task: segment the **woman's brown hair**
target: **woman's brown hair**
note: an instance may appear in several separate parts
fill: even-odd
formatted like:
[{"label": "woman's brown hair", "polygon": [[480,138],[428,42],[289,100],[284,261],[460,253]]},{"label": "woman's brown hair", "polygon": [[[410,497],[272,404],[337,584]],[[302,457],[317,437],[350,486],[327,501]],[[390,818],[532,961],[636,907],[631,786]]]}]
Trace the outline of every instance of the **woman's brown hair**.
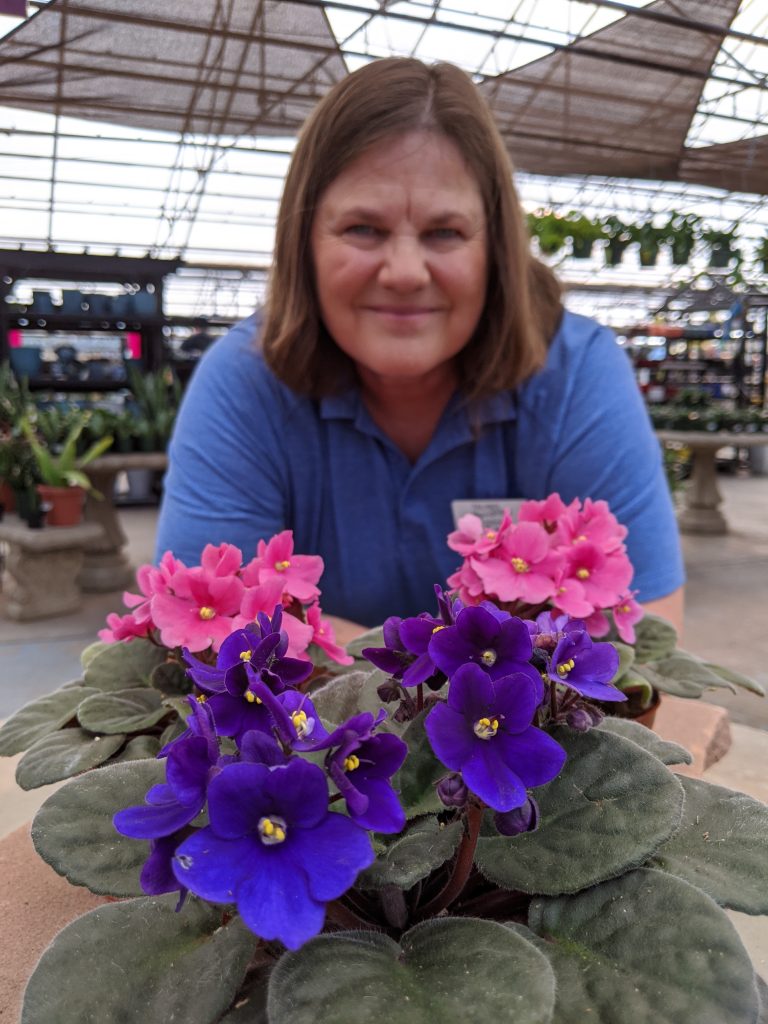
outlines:
[{"label": "woman's brown hair", "polygon": [[266,361],[276,376],[295,391],[316,397],[336,391],[350,381],[351,360],[336,345],[322,324],[315,289],[310,240],[313,217],[322,193],[349,163],[378,141],[412,131],[432,131],[453,141],[478,181],[485,207],[489,250],[489,276],[484,310],[472,338],[456,358],[465,396],[474,399],[516,386],[544,364],[547,348],[562,313],[559,286],[552,272],[531,255],[527,227],[513,182],[511,164],[489,108],[467,74],[447,62],[429,66],[410,58],[387,58],[368,64],[341,81],[321,100],[301,131],[288,173],[276,225],[276,239],[261,345]]}]

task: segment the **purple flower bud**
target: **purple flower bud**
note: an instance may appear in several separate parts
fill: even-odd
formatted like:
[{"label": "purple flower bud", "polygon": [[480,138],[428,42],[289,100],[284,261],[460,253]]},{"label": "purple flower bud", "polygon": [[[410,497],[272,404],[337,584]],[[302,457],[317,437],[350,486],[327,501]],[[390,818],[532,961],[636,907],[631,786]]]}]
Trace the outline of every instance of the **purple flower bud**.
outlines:
[{"label": "purple flower bud", "polygon": [[465,806],[468,798],[468,790],[460,774],[456,773],[453,773],[441,779],[437,785],[436,791],[438,796],[442,803],[449,807],[456,807],[461,808]]},{"label": "purple flower bud", "polygon": [[584,733],[590,730],[595,724],[589,711],[584,707],[573,707],[566,715],[566,722],[569,727],[578,732]]},{"label": "purple flower bud", "polygon": [[535,831],[540,823],[540,811],[536,800],[529,796],[524,804],[510,811],[495,813],[494,818],[495,825],[499,833],[506,836],[514,836],[522,833]]},{"label": "purple flower bud", "polygon": [[389,680],[377,687],[377,693],[380,700],[384,703],[390,703],[400,699],[400,688],[394,680]]}]

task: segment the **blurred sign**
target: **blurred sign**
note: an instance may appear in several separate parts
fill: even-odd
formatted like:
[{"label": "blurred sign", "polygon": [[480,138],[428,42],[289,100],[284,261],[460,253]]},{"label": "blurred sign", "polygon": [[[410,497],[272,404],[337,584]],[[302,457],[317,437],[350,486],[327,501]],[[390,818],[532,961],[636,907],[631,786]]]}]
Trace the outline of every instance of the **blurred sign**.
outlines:
[{"label": "blurred sign", "polygon": [[25,18],[27,15],[27,0],[0,0],[0,14]]}]

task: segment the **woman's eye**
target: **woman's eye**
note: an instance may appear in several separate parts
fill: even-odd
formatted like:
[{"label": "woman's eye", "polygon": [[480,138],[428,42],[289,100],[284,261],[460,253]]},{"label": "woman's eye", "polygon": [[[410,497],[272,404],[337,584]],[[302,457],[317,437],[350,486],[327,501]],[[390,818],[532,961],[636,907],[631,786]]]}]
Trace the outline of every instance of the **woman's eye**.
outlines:
[{"label": "woman's eye", "polygon": [[344,233],[362,238],[369,238],[376,237],[379,230],[371,225],[361,224],[354,224],[344,228]]},{"label": "woman's eye", "polygon": [[445,240],[452,240],[460,237],[460,233],[457,229],[444,227],[432,229],[429,233],[430,237],[440,241]]}]

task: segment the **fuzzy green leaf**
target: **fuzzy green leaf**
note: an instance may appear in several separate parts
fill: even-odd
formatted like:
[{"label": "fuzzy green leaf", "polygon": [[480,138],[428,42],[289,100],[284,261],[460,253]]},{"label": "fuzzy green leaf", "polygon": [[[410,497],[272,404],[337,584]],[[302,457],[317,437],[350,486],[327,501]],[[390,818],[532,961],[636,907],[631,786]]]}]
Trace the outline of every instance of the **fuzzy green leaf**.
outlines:
[{"label": "fuzzy green leaf", "polygon": [[[616,687],[633,665],[635,661],[635,651],[633,647],[619,641],[615,640],[611,642],[618,652],[620,659],[619,666],[615,675],[610,681]],[[623,689],[624,687],[618,687]]]},{"label": "fuzzy green leaf", "polygon": [[[388,678],[382,671],[372,670],[347,672],[328,681],[311,695],[315,708],[323,721],[337,725],[345,721],[351,716],[364,712],[371,712],[375,717],[383,706],[376,689]],[[380,730],[402,733],[405,727],[392,719],[391,714],[397,705],[393,704],[386,708],[390,713],[380,726]]]},{"label": "fuzzy green leaf", "polygon": [[554,1004],[554,977],[546,959],[535,946],[498,923],[469,918],[446,918],[427,921],[403,934],[400,945],[381,933],[359,932],[319,936],[294,953],[286,954],[273,970],[269,985],[268,1018],[271,1024],[380,1024],[384,1018],[402,1024],[488,1024],[488,1020],[513,1021],[517,1024],[549,1024]]},{"label": "fuzzy green leaf", "polygon": [[162,746],[159,737],[141,734],[132,738],[119,753],[109,763],[118,763],[146,759],[156,757]]},{"label": "fuzzy green leaf", "polygon": [[660,760],[666,765],[691,764],[693,759],[691,754],[683,747],[673,742],[663,739],[651,729],[630,720],[611,716],[607,716],[600,725],[600,729],[617,734],[637,744]]},{"label": "fuzzy green leaf", "polygon": [[29,748],[40,739],[56,731],[74,718],[78,707],[84,699],[98,692],[94,688],[68,685],[25,705],[7,720],[0,730],[0,756],[11,756]]},{"label": "fuzzy green leaf", "polygon": [[267,1013],[267,996],[269,979],[274,966],[274,961],[257,964],[259,965],[249,971],[245,983],[238,992],[232,1009],[220,1019],[219,1024],[269,1024]]},{"label": "fuzzy green leaf", "polygon": [[48,798],[35,816],[32,827],[32,840],[39,855],[56,871],[75,885],[85,886],[95,893],[117,896],[140,896],[142,892],[139,882],[140,870],[149,853],[149,843],[126,837],[117,832],[112,823],[114,813],[126,807],[143,804],[145,795],[150,787],[165,780],[165,764],[155,760],[143,760],[137,762],[109,765],[89,772],[71,781]]},{"label": "fuzzy green leaf", "polygon": [[94,657],[112,645],[100,640],[91,643],[81,652],[80,659],[83,669],[87,668]]},{"label": "fuzzy green leaf", "polygon": [[696,885],[723,906],[749,914],[768,914],[768,807],[748,796],[701,780],[682,777],[681,781],[686,795],[684,814],[680,829],[653,857],[651,864]]},{"label": "fuzzy green leaf", "polygon": [[736,693],[734,685],[713,672],[700,660],[683,652],[677,651],[670,656],[655,662],[651,665],[638,666],[637,670],[653,685],[660,690],[677,696],[698,698],[708,689],[726,688]]},{"label": "fuzzy green leaf", "polygon": [[638,673],[647,669],[647,665],[642,667],[635,667],[624,675],[616,684],[618,689],[627,694],[634,692],[640,691],[640,706],[646,709],[651,707],[654,699],[654,688],[645,677]]},{"label": "fuzzy green leaf", "polygon": [[149,686],[151,674],[155,667],[165,661],[166,653],[164,649],[158,647],[143,639],[134,639],[130,641],[107,645],[105,649],[96,653],[85,668],[84,680],[85,684],[106,692],[124,689],[130,687]]},{"label": "fuzzy green leaf", "polygon": [[553,895],[575,892],[643,864],[676,830],[682,817],[683,791],[679,780],[657,758],[629,740],[600,728],[581,735],[561,728],[552,733],[569,754],[561,774],[550,783],[533,791],[542,812],[539,830],[510,838],[499,836],[478,840],[475,862],[484,875],[503,888]]},{"label": "fuzzy green leaf", "polygon": [[430,816],[414,823],[410,828],[387,845],[386,852],[358,877],[356,884],[362,888],[380,889],[388,885],[395,885],[402,890],[406,890],[438,868],[452,856],[457,847],[463,831],[463,823],[459,821],[442,827],[435,817]]},{"label": "fuzzy green leaf", "polygon": [[400,801],[409,818],[445,810],[437,794],[436,783],[449,772],[433,752],[423,725],[428,712],[424,710],[413,719],[403,733],[402,738],[408,745],[408,754],[404,763],[399,772],[393,777],[393,786],[400,796]]},{"label": "fuzzy green leaf", "polygon": [[731,669],[712,663],[704,662],[705,667],[713,672],[723,680],[741,687],[762,697],[766,695],[763,687],[753,679]]},{"label": "fuzzy green leaf", "polygon": [[385,646],[382,626],[377,626],[367,631],[349,642],[346,646],[347,653],[356,659],[365,661],[366,664],[371,664],[361,657],[363,649],[371,647],[374,648],[380,648]]},{"label": "fuzzy green leaf", "polygon": [[171,697],[182,697],[193,692],[193,684],[183,665],[173,660],[164,662],[152,670],[150,677],[150,685],[164,695]]},{"label": "fuzzy green leaf", "polygon": [[99,692],[83,701],[78,710],[78,718],[82,726],[90,731],[109,734],[120,733],[130,733],[149,728],[155,725],[168,714],[168,709],[164,704],[161,695],[155,690],[148,687],[139,687],[107,693]]},{"label": "fuzzy green leaf", "polygon": [[243,979],[257,940],[236,917],[223,927],[221,908],[212,907],[190,899],[179,914],[174,913],[177,895],[136,899],[96,908],[67,926],[45,951],[30,980],[25,993],[21,1024],[119,1024],[138,1019],[144,1024],[169,1024],[172,1020],[188,1024],[212,1024],[228,1009]]},{"label": "fuzzy green leaf", "polygon": [[40,738],[24,755],[17,766],[15,779],[21,788],[27,790],[66,779],[99,766],[109,759],[123,744],[126,738],[125,734],[97,736],[80,728],[68,728]]},{"label": "fuzzy green leaf", "polygon": [[636,639],[634,644],[636,663],[643,663],[656,660],[670,655],[676,647],[677,639],[677,633],[673,626],[661,617],[647,613],[635,626]]},{"label": "fuzzy green leaf", "polygon": [[758,1005],[754,973],[748,956],[731,922],[710,898],[688,883],[658,871],[641,869],[573,896],[533,900],[529,912],[529,927],[543,940],[537,946],[549,959],[556,975],[558,999],[554,1015],[558,1024],[614,1024],[618,1021],[650,1024],[754,1024]]}]

